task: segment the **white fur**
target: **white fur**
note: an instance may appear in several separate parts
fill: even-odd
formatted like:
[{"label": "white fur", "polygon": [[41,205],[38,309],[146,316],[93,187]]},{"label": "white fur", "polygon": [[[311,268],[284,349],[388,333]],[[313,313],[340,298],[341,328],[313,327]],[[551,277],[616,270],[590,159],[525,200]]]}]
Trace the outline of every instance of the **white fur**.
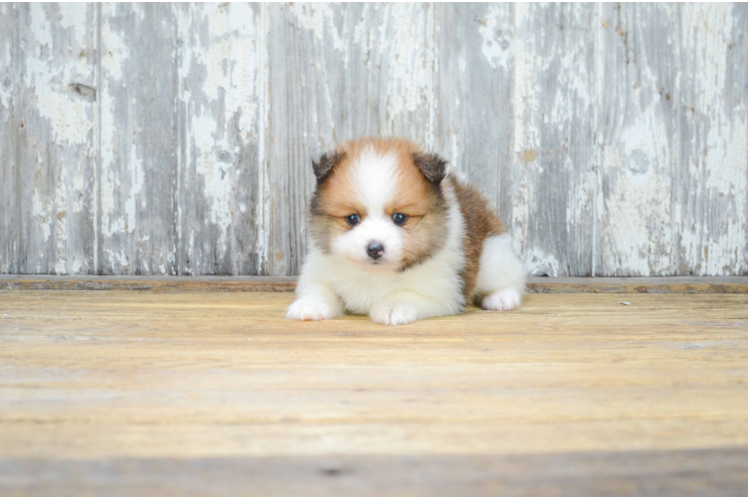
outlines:
[{"label": "white fur", "polygon": [[511,310],[519,306],[521,302],[521,295],[516,290],[510,289],[505,289],[507,290],[499,291],[487,296],[482,300],[481,305],[482,308],[488,310],[502,311]]},{"label": "white fur", "polygon": [[402,230],[393,224],[391,218],[385,211],[385,207],[391,200],[397,181],[397,157],[391,154],[378,157],[373,148],[367,148],[355,159],[352,171],[354,188],[363,205],[367,207],[367,215],[360,224],[336,239],[332,245],[333,253],[363,264],[369,268],[374,267],[366,251],[369,242],[376,241],[382,243],[385,249],[384,255],[375,265],[381,271],[395,271],[402,259],[403,243]]},{"label": "white fur", "polygon": [[380,157],[372,147],[368,147],[355,159],[353,171],[355,185],[370,213],[375,214],[384,213],[385,205],[389,202],[398,180],[397,166],[398,160],[394,154],[387,154]]},{"label": "white fur", "polygon": [[[331,319],[345,313],[367,314],[377,323],[392,325],[405,324],[433,316],[457,314],[464,310],[465,302],[460,274],[465,264],[463,245],[464,223],[451,182],[447,179],[440,184],[447,203],[446,237],[444,246],[429,259],[402,272],[396,272],[402,257],[402,230],[394,224],[384,210],[394,189],[395,157],[378,157],[372,153],[361,155],[354,165],[355,183],[367,207],[367,217],[358,225],[335,240],[331,246],[331,252],[326,254],[313,244],[303,267],[296,291],[298,299],[288,308],[287,318],[301,320]],[[518,305],[524,284],[524,272],[521,264],[511,249],[510,240],[504,235],[486,239],[478,276],[479,290],[486,296],[484,308],[499,310],[510,309]],[[381,241],[386,249],[381,264],[373,265],[366,253],[366,244],[372,240]],[[516,294],[510,298],[499,294],[510,292]]]},{"label": "white fur", "polygon": [[475,296],[484,296],[481,304],[484,309],[495,310],[511,310],[519,306],[525,286],[526,273],[523,265],[513,250],[510,236],[506,233],[488,238],[484,242],[476,284]]}]

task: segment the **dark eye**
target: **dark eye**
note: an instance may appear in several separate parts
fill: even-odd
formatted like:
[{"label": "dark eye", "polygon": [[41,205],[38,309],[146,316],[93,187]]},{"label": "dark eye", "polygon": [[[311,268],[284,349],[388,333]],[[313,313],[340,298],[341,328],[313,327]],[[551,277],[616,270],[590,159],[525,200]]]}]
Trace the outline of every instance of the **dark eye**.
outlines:
[{"label": "dark eye", "polygon": [[357,225],[360,221],[360,216],[357,214],[351,214],[346,217],[346,219],[347,223],[351,226],[353,226]]},{"label": "dark eye", "polygon": [[406,222],[408,218],[408,216],[404,214],[400,213],[396,213],[392,215],[392,219],[394,223],[398,226],[403,226]]}]

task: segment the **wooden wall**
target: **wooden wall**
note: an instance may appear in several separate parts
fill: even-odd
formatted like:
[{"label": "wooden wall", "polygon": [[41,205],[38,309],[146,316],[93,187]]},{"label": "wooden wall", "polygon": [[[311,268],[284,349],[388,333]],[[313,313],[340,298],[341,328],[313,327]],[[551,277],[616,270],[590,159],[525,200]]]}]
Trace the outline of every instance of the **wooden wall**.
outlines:
[{"label": "wooden wall", "polygon": [[408,136],[443,154],[490,198],[514,234],[515,245],[534,274],[555,276],[748,275],[748,4],[332,4],[295,4],[0,4],[0,273],[297,275],[306,247],[304,213],[313,184],[309,159],[351,137],[376,134]]}]

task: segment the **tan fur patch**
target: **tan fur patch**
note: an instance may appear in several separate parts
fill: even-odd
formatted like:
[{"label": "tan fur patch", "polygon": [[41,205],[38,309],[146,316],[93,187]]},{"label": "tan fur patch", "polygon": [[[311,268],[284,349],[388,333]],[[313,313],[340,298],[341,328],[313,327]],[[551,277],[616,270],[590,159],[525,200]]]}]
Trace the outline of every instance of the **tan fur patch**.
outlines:
[{"label": "tan fur patch", "polygon": [[362,138],[342,145],[335,151],[342,159],[333,167],[333,171],[317,189],[312,200],[311,221],[312,235],[323,250],[329,249],[330,239],[351,229],[345,220],[346,216],[355,213],[365,219],[367,209],[357,191],[355,183],[353,167],[357,159],[365,149],[371,148],[380,156],[391,154],[396,156],[398,180],[390,202],[385,209],[388,216],[401,212],[409,217],[402,227],[404,234],[404,257],[401,267],[401,271],[424,260],[442,247],[445,234],[443,229],[446,218],[446,204],[438,186],[428,181],[413,161],[414,154],[419,154],[422,150],[415,144],[402,138]]},{"label": "tan fur patch", "polygon": [[398,213],[403,213],[409,217],[406,223],[402,227],[405,233],[404,260],[402,269],[406,269],[424,260],[432,255],[443,246],[446,233],[445,229],[446,221],[446,202],[439,187],[428,182],[413,164],[409,157],[401,163],[401,172],[394,200],[386,209],[389,216]]},{"label": "tan fur patch", "polygon": [[464,249],[466,260],[466,264],[463,274],[463,291],[467,304],[473,299],[479,301],[480,297],[473,297],[479,269],[481,255],[484,241],[489,237],[499,235],[507,231],[499,218],[489,207],[489,202],[472,187],[461,183],[450,176],[450,180],[453,184],[463,217],[466,229],[464,239]]}]

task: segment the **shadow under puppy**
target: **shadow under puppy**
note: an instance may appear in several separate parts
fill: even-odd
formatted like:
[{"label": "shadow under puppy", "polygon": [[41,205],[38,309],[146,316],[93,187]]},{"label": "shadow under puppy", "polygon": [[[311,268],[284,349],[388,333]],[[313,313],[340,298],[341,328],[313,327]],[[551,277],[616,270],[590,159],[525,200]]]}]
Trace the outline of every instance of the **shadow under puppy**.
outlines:
[{"label": "shadow under puppy", "polygon": [[364,138],[347,143],[313,164],[317,186],[311,202],[309,225],[312,242],[296,288],[297,298],[288,308],[287,318],[299,320],[333,319],[346,313],[368,314],[374,322],[391,325],[405,324],[433,316],[459,314],[471,301],[485,309],[501,311],[519,307],[525,283],[525,270],[512,249],[511,240],[499,218],[488,207],[488,202],[473,189],[446,172],[446,162],[436,155],[424,153],[413,142],[397,138]]}]

